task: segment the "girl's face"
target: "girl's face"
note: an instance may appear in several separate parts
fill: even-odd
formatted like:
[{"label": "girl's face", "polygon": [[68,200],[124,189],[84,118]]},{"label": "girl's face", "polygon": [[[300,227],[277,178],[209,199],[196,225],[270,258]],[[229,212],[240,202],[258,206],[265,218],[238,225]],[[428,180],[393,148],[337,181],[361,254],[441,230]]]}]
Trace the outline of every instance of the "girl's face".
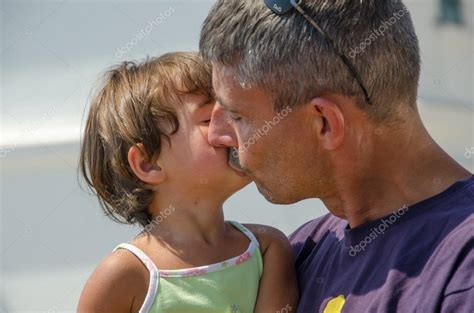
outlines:
[{"label": "girl's face", "polygon": [[229,166],[229,149],[225,147],[215,147],[210,145],[208,141],[208,130],[215,101],[206,95],[187,94],[183,98],[183,105],[178,105],[177,111],[179,123],[179,130],[170,137],[170,147],[165,141],[159,160],[167,175],[167,183],[174,185],[182,191],[193,193],[209,192],[214,196],[220,196],[226,199],[250,182],[249,178],[236,171]]}]

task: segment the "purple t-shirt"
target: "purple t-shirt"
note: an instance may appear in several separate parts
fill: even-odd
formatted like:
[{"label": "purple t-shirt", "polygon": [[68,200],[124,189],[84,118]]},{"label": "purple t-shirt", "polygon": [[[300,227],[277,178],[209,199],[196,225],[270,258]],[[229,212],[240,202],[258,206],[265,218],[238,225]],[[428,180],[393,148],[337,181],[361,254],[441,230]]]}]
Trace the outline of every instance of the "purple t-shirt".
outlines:
[{"label": "purple t-shirt", "polygon": [[474,313],[474,175],[468,179],[456,183],[440,194],[409,207],[404,207],[390,215],[352,229],[348,227],[347,221],[329,214],[305,224],[290,236],[295,257],[301,297],[298,312],[304,313],[323,312],[337,313],[382,312],[413,312],[426,313],[435,312]]}]

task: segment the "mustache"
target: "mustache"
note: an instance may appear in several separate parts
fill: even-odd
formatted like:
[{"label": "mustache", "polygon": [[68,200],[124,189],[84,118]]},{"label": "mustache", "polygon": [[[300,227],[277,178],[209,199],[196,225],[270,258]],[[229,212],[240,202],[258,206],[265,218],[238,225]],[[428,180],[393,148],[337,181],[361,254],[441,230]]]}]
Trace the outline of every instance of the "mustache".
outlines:
[{"label": "mustache", "polygon": [[241,165],[240,163],[239,156],[239,149],[235,147],[231,147],[230,149],[229,147],[229,163],[236,168],[241,170],[241,171],[245,172],[245,171]]}]

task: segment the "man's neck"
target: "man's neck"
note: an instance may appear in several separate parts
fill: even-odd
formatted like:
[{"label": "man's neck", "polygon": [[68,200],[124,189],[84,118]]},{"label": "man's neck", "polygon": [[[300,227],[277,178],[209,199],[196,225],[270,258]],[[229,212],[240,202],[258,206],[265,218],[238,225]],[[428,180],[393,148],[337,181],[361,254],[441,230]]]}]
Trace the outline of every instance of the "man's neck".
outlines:
[{"label": "man's neck", "polygon": [[472,174],[454,160],[434,142],[421,124],[418,130],[411,132],[410,137],[403,134],[394,133],[390,143],[387,143],[387,137],[380,139],[374,138],[369,144],[368,153],[362,156],[367,168],[360,167],[351,175],[345,177],[343,172],[339,177],[339,183],[335,196],[322,200],[325,204],[335,215],[348,220],[350,227],[354,228],[363,224],[391,214],[401,208],[412,205],[440,193],[457,181],[468,178]]}]

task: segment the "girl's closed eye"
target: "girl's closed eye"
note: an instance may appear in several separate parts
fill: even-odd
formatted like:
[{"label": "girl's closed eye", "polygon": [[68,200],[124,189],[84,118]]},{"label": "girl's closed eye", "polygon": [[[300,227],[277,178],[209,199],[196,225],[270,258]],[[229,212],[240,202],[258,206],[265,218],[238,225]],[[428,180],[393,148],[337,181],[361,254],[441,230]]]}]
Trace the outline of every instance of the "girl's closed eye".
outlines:
[{"label": "girl's closed eye", "polygon": [[212,113],[212,109],[213,107],[211,102],[207,102],[209,103],[198,110],[196,120],[198,122],[200,126],[206,126],[206,127],[210,125],[211,117]]}]

